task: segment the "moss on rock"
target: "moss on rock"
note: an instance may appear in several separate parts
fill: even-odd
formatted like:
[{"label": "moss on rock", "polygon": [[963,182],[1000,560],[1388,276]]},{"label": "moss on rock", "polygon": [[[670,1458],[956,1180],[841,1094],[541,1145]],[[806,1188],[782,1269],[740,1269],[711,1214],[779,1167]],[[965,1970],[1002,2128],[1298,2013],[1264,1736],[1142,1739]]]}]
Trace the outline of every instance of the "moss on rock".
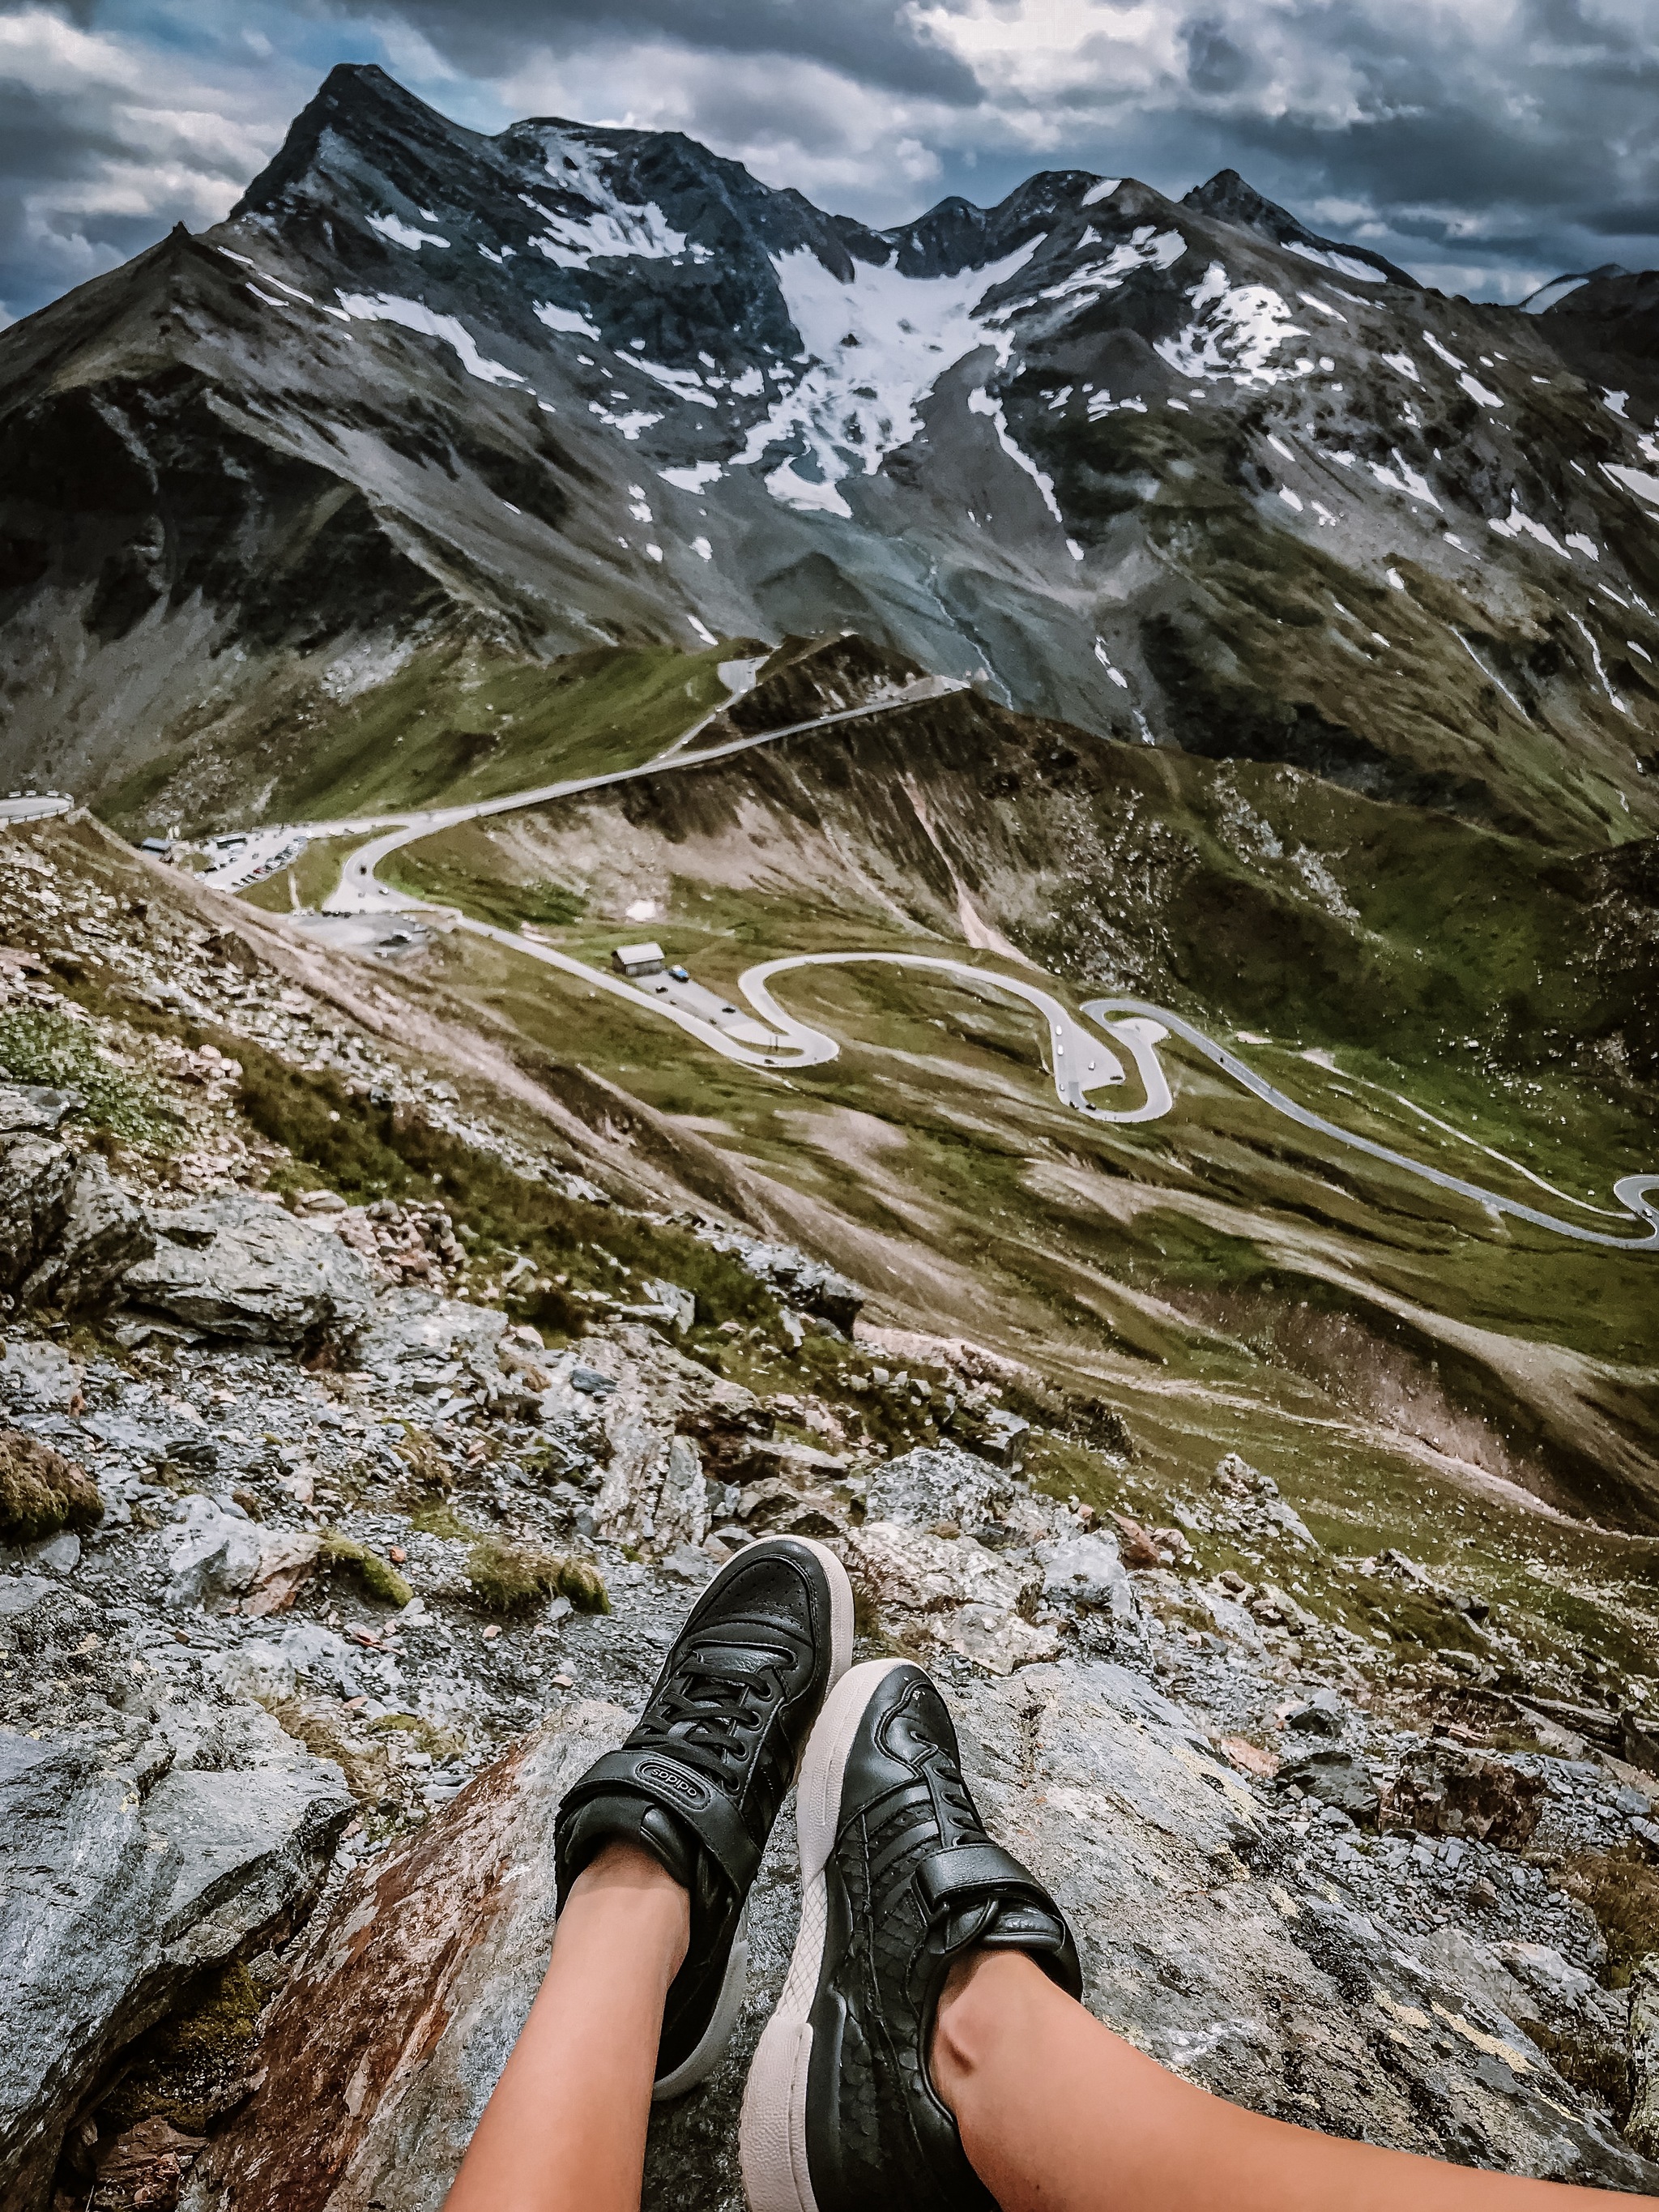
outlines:
[{"label": "moss on rock", "polygon": [[81,1466],[35,1438],[19,1431],[0,1430],[0,1537],[15,1543],[33,1541],[66,1528],[86,1528],[98,1524],[106,1507],[95,1484]]},{"label": "moss on rock", "polygon": [[589,1561],[535,1547],[487,1537],[473,1546],[465,1571],[476,1601],[489,1612],[507,1614],[520,1612],[554,1595],[566,1595],[576,1610],[587,1613],[609,1613],[608,1592],[598,1569]]},{"label": "moss on rock", "polygon": [[366,1593],[381,1601],[400,1608],[409,1604],[414,1594],[410,1584],[387,1559],[362,1542],[331,1531],[322,1535],[319,1555],[326,1562],[354,1571]]}]

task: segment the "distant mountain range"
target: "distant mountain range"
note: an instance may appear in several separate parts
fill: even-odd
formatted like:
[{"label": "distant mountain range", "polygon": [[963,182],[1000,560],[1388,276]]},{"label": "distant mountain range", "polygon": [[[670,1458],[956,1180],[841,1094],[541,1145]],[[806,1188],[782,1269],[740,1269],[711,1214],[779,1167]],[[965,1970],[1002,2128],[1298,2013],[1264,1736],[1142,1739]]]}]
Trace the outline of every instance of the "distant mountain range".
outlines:
[{"label": "distant mountain range", "polygon": [[0,335],[0,778],[70,788],[128,820],[243,817],[335,709],[459,637],[529,664],[594,646],[680,645],[850,629],[1012,706],[1125,742],[1267,761],[1577,849],[1659,828],[1659,275],[1595,272],[1532,313],[1443,297],[1364,247],[1322,239],[1227,171],[1175,203],[1134,180],[1045,172],[988,211],[954,198],[886,232],[825,213],[679,135],[529,120],[489,138],[447,122],[371,66],[336,69],[224,224],[167,240]]}]

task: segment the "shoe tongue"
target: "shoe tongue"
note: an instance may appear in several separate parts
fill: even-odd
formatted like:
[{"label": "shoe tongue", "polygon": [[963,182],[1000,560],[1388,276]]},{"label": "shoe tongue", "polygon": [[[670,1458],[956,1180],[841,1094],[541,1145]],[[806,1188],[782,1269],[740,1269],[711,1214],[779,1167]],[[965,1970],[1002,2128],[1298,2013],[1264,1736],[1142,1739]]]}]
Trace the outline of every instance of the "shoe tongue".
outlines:
[{"label": "shoe tongue", "polygon": [[757,1678],[773,1674],[781,1665],[787,1666],[792,1655],[784,1650],[747,1641],[726,1641],[713,1638],[699,1639],[690,1656],[698,1667],[729,1678]]}]

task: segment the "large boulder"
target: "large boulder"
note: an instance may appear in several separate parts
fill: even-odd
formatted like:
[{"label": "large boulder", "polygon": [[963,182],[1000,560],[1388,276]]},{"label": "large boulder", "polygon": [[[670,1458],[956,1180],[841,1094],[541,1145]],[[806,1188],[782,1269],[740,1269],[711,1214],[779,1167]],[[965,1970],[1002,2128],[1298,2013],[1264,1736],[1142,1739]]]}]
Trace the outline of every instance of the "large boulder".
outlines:
[{"label": "large boulder", "polygon": [[176,2004],[198,1975],[244,1952],[261,1933],[309,1899],[324,1874],[333,1838],[353,1809],[335,1768],[303,1753],[262,1717],[269,1763],[234,1771],[158,1771],[173,1754],[165,1741],[148,1740],[133,1763],[106,1766],[90,1745],[0,1731],[0,2199],[10,2212],[34,2212],[47,2203],[62,2137],[81,2100],[125,2045]]},{"label": "large boulder", "polygon": [[1436,1741],[1407,1759],[1388,1793],[1383,1814],[1389,1824],[1410,1827],[1425,1835],[1473,1838],[1516,1851],[1524,1849],[1538,1826],[1547,1791],[1541,1775],[1525,1771],[1509,1759]]},{"label": "large boulder", "polygon": [[294,1344],[316,1336],[350,1339],[362,1328],[372,1310],[374,1283],[365,1263],[335,1236],[252,1194],[234,1193],[149,1217],[157,1239],[154,1253],[128,1272],[124,1285],[129,1298],[210,1334],[258,1341]]},{"label": "large boulder", "polygon": [[891,1637],[916,1655],[951,1651],[998,1675],[1058,1656],[1060,1639],[1054,1627],[1032,1622],[1043,1590],[1043,1570],[1030,1554],[994,1551],[969,1537],[944,1537],[925,1528],[886,1519],[865,1521],[844,1541],[846,1564],[855,1587]]},{"label": "large boulder", "polygon": [[[1021,1505],[1030,1508],[1035,1502],[1008,1473],[957,1446],[947,1443],[936,1447],[921,1447],[889,1460],[871,1479],[866,1498],[867,1517],[926,1528],[945,1528],[980,1540],[1006,1540],[1007,1518]],[[1048,1533],[1041,1520],[1030,1533]]]},{"label": "large boulder", "polygon": [[708,1509],[702,1452],[690,1430],[752,1413],[757,1403],[751,1394],[678,1353],[651,1329],[624,1322],[584,1337],[578,1353],[566,1352],[553,1359],[541,1404],[543,1419],[568,1425],[606,1468],[592,1510],[597,1534],[655,1559],[702,1543],[708,1532]]},{"label": "large boulder", "polygon": [[21,1285],[18,1300],[25,1308],[52,1306],[71,1312],[107,1303],[129,1269],[154,1253],[156,1238],[141,1206],[113,1178],[101,1158],[91,1154],[79,1159],[60,1224],[44,1253]]},{"label": "large boulder", "polygon": [[[1527,2034],[1440,1961],[1414,1960],[1362,1915],[1327,1896],[1291,1897],[1271,1854],[1267,1821],[1248,1785],[1214,1757],[1186,1715],[1127,1668],[1097,1662],[1027,1668],[1011,1683],[982,1676],[951,1692],[969,1778],[993,1832],[1052,1887],[1079,1934],[1091,2009],[1175,2072],[1244,2105],[1333,2132],[1503,2170],[1642,2191],[1659,2177],[1592,2116]],[[580,1702],[462,1791],[425,1829],[349,1877],[278,2001],[261,2053],[262,2086],[191,2173],[181,2212],[435,2212],[534,1994],[546,1957],[555,1902],[548,1835],[562,1791],[629,1723],[618,1707]],[[750,1902],[750,1988],[727,2056],[701,2089],[653,2112],[643,2201],[646,2212],[736,2212],[743,2201],[735,2153],[738,2112],[749,2058],[781,1986],[799,1911],[793,1835],[780,1824]]]},{"label": "large boulder", "polygon": [[260,1572],[264,1541],[261,1531],[240,1508],[228,1509],[209,1497],[198,1494],[190,1497],[169,1561],[169,1594],[174,1602],[189,1603],[212,1597],[239,1596],[249,1589]]}]

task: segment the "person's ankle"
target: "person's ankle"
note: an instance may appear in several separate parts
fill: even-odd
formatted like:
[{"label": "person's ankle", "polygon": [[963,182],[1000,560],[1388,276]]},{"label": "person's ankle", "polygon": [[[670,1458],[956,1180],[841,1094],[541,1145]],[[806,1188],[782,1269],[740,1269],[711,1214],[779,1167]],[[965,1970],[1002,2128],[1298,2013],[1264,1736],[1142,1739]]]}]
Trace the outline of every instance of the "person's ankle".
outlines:
[{"label": "person's ankle", "polygon": [[650,1850],[630,1840],[618,1838],[605,1842],[572,1882],[568,1902],[574,1902],[579,1896],[590,1898],[605,1893],[624,1892],[687,1897],[686,1889]]},{"label": "person's ankle", "polygon": [[558,1929],[568,1940],[604,1948],[645,1941],[661,1958],[666,1987],[685,1957],[690,1934],[690,1899],[687,1891],[648,1850],[628,1840],[605,1842],[574,1881],[559,1913]]},{"label": "person's ankle", "polygon": [[975,2067],[981,2025],[982,1998],[975,1987],[983,1969],[997,1954],[975,1948],[961,1954],[950,1966],[936,2013],[929,2056],[929,2069],[934,2088],[947,2109],[955,2112],[958,2094]]},{"label": "person's ankle", "polygon": [[1038,1962],[1024,1950],[977,1947],[959,1956],[950,1966],[935,2017],[928,2066],[935,2090],[948,2109],[960,2118],[959,2101],[974,2076],[988,2063],[996,2047],[1034,2002],[1052,1993],[1054,1986]]}]

